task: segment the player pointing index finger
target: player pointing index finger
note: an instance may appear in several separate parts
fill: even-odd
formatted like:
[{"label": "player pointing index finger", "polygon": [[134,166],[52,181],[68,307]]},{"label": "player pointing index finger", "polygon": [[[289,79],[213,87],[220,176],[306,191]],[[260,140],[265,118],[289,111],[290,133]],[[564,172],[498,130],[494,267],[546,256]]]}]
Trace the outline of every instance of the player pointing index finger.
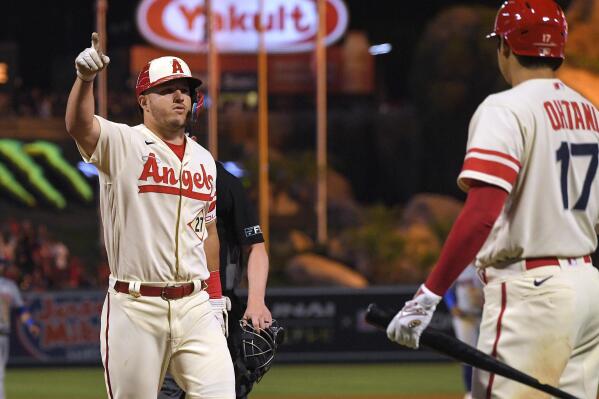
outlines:
[{"label": "player pointing index finger", "polygon": [[97,51],[99,51],[99,37],[98,33],[94,32],[93,31],[91,39],[92,41],[92,47]]},{"label": "player pointing index finger", "polygon": [[109,62],[109,58],[105,55],[103,53],[100,47],[100,41],[98,33],[94,32],[92,34],[92,47],[96,52],[100,58],[101,58],[100,63],[107,65]]},{"label": "player pointing index finger", "polygon": [[73,137],[84,160],[97,166],[100,180],[100,203],[106,249],[111,273],[101,321],[101,351],[108,397],[112,399],[155,399],[167,369],[186,390],[190,399],[211,397],[222,399],[235,399],[235,382],[232,364],[222,327],[224,306],[218,273],[219,265],[219,243],[216,228],[216,164],[208,151],[184,134],[196,97],[196,89],[203,83],[193,76],[185,60],[172,56],[151,60],[139,74],[135,93],[144,123],[133,127],[116,123],[94,115],[93,81],[97,73],[107,66],[109,59],[100,52],[98,34],[92,34],[92,44],[75,59],[77,77],[68,99],[65,121],[68,133]]},{"label": "player pointing index finger", "polygon": [[[599,219],[599,181],[596,177],[599,154],[599,113],[592,103],[555,76],[562,63],[568,30],[564,13],[553,0],[507,0],[501,7],[496,18],[494,30],[488,37],[497,41],[497,60],[502,75],[512,88],[490,96],[478,107],[470,122],[466,156],[457,184],[468,193],[467,200],[448,237],[437,264],[414,298],[405,305],[387,327],[389,339],[411,347],[418,347],[420,334],[426,328],[441,297],[464,268],[473,260],[484,283],[485,301],[478,348],[545,383],[556,386],[577,397],[596,398],[599,381],[599,273],[591,264],[590,254],[596,250]],[[475,370],[472,394],[474,398],[545,398],[544,394],[504,378]]]}]

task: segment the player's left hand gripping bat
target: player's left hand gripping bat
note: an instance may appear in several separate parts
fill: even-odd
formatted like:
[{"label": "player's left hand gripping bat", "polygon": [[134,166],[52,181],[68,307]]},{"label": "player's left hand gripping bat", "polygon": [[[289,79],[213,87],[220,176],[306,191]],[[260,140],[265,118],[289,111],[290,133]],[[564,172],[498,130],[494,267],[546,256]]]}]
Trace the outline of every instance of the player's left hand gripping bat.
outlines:
[{"label": "player's left hand gripping bat", "polygon": [[[469,345],[455,338],[429,327],[424,330],[420,338],[420,343],[424,346],[446,355],[461,362],[466,363],[476,368],[484,370],[524,384],[550,394],[556,398],[565,399],[578,399],[576,397],[548,384],[543,384],[533,377],[507,365]],[[381,329],[385,329],[395,315],[382,309],[375,304],[369,304],[365,317],[368,323]]]}]

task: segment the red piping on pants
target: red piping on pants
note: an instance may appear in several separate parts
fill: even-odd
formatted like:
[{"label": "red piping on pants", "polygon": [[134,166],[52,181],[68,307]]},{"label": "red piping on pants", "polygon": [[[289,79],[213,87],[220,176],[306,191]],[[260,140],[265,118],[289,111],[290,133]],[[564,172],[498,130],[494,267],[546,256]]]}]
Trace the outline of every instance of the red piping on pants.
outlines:
[{"label": "red piping on pants", "polygon": [[[502,318],[506,307],[507,299],[506,284],[504,281],[501,285],[501,309],[498,317],[496,331],[496,336],[495,341],[493,347],[492,355],[495,359],[497,356],[497,351],[498,343],[501,333],[501,328]],[[491,399],[492,388],[495,374],[491,373],[489,376],[489,380],[487,388],[487,393],[486,398]]]},{"label": "red piping on pants", "polygon": [[105,342],[106,346],[105,367],[106,379],[108,388],[108,392],[111,399],[115,398],[114,397],[112,391],[110,378],[109,371],[109,347],[108,340],[109,326],[110,304],[110,292],[107,295],[107,308],[106,323]]}]

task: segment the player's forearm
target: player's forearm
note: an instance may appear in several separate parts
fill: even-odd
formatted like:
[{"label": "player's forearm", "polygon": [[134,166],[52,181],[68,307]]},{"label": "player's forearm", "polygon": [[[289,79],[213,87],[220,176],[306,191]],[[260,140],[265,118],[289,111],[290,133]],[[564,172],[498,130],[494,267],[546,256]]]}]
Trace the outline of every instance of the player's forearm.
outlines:
[{"label": "player's forearm", "polygon": [[206,255],[208,269],[211,273],[219,270],[220,266],[219,256],[220,246],[217,229],[216,228],[216,221],[207,225],[207,231],[208,235],[205,242],[204,248]]},{"label": "player's forearm", "polygon": [[100,133],[99,123],[95,120],[94,115],[95,109],[93,91],[93,83],[84,81],[79,78],[77,78],[69,95],[66,108],[65,118],[66,130],[79,144],[88,155],[92,154],[97,144]]},{"label": "player's forearm", "polygon": [[435,294],[442,296],[465,268],[470,264],[480,250],[490,234],[491,230],[501,211],[508,195],[506,191],[496,186],[484,185],[472,187],[469,192],[465,205],[453,226],[443,247],[438,261],[425,282],[425,286]]},{"label": "player's forearm", "polygon": [[95,109],[93,91],[93,81],[86,82],[77,77],[69,95],[66,107],[65,122],[67,131],[71,136],[77,140],[80,136],[93,129],[93,122]]},{"label": "player's forearm", "polygon": [[269,260],[264,242],[251,245],[248,261],[248,302],[255,302],[264,303],[265,294],[268,276],[269,266]]}]

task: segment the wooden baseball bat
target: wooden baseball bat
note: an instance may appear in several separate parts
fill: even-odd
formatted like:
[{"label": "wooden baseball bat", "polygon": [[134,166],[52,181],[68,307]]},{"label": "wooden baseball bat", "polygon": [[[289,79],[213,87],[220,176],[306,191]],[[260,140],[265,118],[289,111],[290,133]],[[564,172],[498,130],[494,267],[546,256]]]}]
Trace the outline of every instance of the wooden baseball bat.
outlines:
[{"label": "wooden baseball bat", "polygon": [[[420,338],[420,344],[461,362],[466,363],[476,368],[484,370],[524,384],[549,394],[557,398],[564,399],[577,399],[576,397],[548,384],[543,384],[533,377],[518,370],[451,336],[429,327],[424,330]],[[369,304],[365,317],[366,322],[381,329],[385,329],[395,315],[380,308],[375,304]]]}]

